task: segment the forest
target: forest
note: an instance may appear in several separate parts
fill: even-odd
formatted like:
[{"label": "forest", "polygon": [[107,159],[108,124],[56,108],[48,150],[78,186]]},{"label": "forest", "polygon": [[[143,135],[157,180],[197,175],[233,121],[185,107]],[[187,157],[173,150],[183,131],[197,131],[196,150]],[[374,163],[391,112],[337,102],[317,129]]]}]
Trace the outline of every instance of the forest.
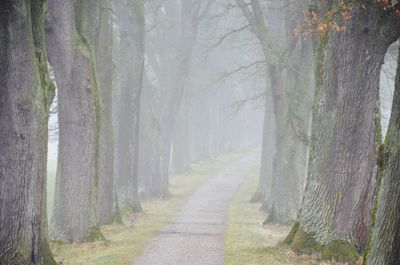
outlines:
[{"label": "forest", "polygon": [[0,265],[334,265],[400,265],[400,1],[396,0],[0,0]]}]

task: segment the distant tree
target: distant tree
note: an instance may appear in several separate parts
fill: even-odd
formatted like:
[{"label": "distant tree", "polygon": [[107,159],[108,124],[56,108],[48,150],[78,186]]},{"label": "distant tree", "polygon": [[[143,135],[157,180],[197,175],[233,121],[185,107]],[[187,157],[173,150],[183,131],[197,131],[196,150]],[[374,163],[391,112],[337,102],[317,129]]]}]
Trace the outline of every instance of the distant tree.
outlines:
[{"label": "distant tree", "polygon": [[[376,154],[374,118],[379,77],[384,56],[390,44],[400,37],[400,19],[394,10],[385,9],[381,5],[367,1],[351,2],[348,18],[341,17],[342,13],[333,14],[332,19],[343,22],[343,28],[328,27],[326,31],[318,31],[320,38],[316,58],[316,91],[313,115],[313,121],[309,161],[309,169],[304,198],[298,221],[287,239],[295,250],[302,251],[319,250],[327,257],[335,257],[353,262],[358,259],[355,245],[360,251],[365,247],[372,205],[372,199],[375,182],[375,164]],[[340,1],[320,1],[315,16],[324,17],[331,10],[341,10]]]},{"label": "distant tree", "polygon": [[117,192],[119,203],[123,206],[127,206],[134,211],[140,211],[141,207],[138,195],[138,172],[139,150],[140,106],[142,89],[144,65],[144,45],[145,31],[144,6],[141,0],[134,1],[130,0],[114,1],[119,29],[119,42],[117,42],[119,54],[116,60],[119,98],[118,99],[118,112],[116,146],[116,168]]},{"label": "distant tree", "polygon": [[99,220],[100,224],[109,223],[115,220],[114,199],[113,194],[115,182],[114,177],[114,134],[112,118],[112,92],[114,67],[112,49],[113,43],[112,5],[111,0],[98,0],[94,1],[84,1],[92,6],[86,10],[91,12],[88,14],[93,22],[88,24],[96,27],[85,29],[91,32],[89,40],[94,50],[96,62],[96,72],[100,93],[101,108],[100,115],[99,156],[98,166],[99,182],[98,192],[99,190]]},{"label": "distant tree", "polygon": [[98,228],[98,204],[99,170],[98,165],[101,122],[101,100],[98,81],[96,77],[95,57],[93,48],[90,43],[90,31],[97,29],[89,15],[92,10],[94,2],[65,0],[55,0],[49,2],[46,32],[46,38],[50,63],[54,70],[58,89],[59,152],[58,159],[54,211],[51,224],[55,237],[69,242],[95,240],[103,237]]},{"label": "distant tree", "polygon": [[266,106],[272,105],[272,116],[267,106],[265,111],[261,168],[258,189],[250,201],[255,202],[264,201],[262,208],[269,213],[267,222],[287,223],[295,218],[299,209],[302,195],[308,142],[308,126],[311,113],[311,107],[313,88],[311,80],[312,66],[311,59],[313,54],[311,39],[295,38],[292,33],[303,18],[302,10],[306,8],[303,1],[270,1],[264,6],[259,0],[251,0],[249,4],[242,0],[235,0],[249,24],[249,28],[254,34],[261,45],[266,65],[266,71],[265,75],[267,81]]},{"label": "distant tree", "polygon": [[[151,163],[158,167],[150,174],[142,177],[151,179],[144,180],[145,187],[145,191],[151,191],[151,196],[160,197],[165,197],[169,195],[168,189],[171,154],[171,150],[175,128],[184,95],[185,87],[189,72],[192,52],[197,36],[199,26],[208,12],[211,6],[212,0],[204,1],[162,1],[155,8],[155,15],[159,15],[165,17],[166,23],[160,29],[155,37],[157,41],[162,40],[159,54],[147,52],[148,61],[152,71],[156,76],[158,85],[155,89],[154,98],[158,98],[159,106],[155,106],[157,114],[156,120],[158,133],[154,133],[154,138],[150,140],[153,144],[153,151],[157,150],[156,156]],[[141,164],[149,164],[150,161],[142,161]],[[150,42],[149,46],[152,47],[154,44]],[[166,31],[161,32],[161,29]]]},{"label": "distant tree", "polygon": [[0,1],[0,140],[0,264],[47,264],[55,265],[47,240],[46,185],[47,131],[48,127],[49,107],[54,96],[54,86],[50,80],[48,73],[46,49],[44,38],[44,21],[46,1],[16,1]]}]

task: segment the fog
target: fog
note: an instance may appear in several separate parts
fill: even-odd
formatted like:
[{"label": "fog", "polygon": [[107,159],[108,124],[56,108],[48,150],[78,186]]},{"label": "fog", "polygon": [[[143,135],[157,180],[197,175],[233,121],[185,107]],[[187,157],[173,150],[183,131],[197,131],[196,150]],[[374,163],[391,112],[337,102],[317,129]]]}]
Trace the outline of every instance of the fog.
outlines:
[{"label": "fog", "polygon": [[399,264],[400,206],[399,164],[400,136],[400,69],[399,64],[400,2],[391,1],[221,0],[68,0],[28,1],[16,0],[0,2],[0,265],[121,264],[152,265],[347,264],[389,265]]}]

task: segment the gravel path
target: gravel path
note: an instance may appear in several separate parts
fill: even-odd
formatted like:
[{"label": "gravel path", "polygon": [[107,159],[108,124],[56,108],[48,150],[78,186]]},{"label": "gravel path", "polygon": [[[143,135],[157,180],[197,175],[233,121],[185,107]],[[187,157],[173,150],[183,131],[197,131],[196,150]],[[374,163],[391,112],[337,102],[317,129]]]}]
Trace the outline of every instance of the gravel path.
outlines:
[{"label": "gravel path", "polygon": [[258,154],[252,154],[226,167],[218,174],[211,178],[196,192],[189,198],[187,202],[172,222],[159,232],[159,234],[153,238],[140,257],[136,261],[134,265],[224,265],[224,249],[223,234],[225,229],[226,219],[226,214],[231,200],[240,186],[245,177],[249,175],[259,164],[260,159]]}]

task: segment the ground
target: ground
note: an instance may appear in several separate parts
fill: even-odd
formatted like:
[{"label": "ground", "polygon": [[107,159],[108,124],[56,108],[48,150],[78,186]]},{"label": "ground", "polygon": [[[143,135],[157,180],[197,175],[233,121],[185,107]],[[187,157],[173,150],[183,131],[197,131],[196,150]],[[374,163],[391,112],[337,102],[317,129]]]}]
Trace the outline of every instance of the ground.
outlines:
[{"label": "ground", "polygon": [[259,210],[261,205],[249,203],[250,198],[256,189],[259,172],[255,170],[244,182],[239,191],[231,203],[229,210],[229,215],[227,229],[225,235],[225,254],[226,260],[225,265],[317,265],[339,264],[336,263],[319,260],[318,256],[313,256],[305,255],[299,256],[294,253],[287,247],[280,244],[290,231],[290,226],[270,225],[263,226],[262,223],[266,218],[266,214]]},{"label": "ground", "polygon": [[143,202],[144,214],[125,216],[123,225],[109,225],[100,227],[108,241],[100,242],[66,245],[55,242],[51,244],[53,252],[57,261],[64,261],[63,265],[192,265],[320,265],[335,264],[321,261],[315,256],[298,256],[289,249],[279,244],[289,232],[290,227],[274,225],[263,226],[262,222],[266,217],[265,213],[259,211],[260,205],[248,202],[257,185],[259,155],[255,152],[224,155],[193,165],[190,173],[171,177],[171,196],[168,200],[152,200]]},{"label": "ground", "polygon": [[259,163],[260,159],[258,153],[253,153],[229,165],[217,174],[211,178],[191,196],[173,221],[167,226],[163,228],[157,236],[153,238],[141,256],[134,263],[134,265],[224,265],[223,236],[225,229],[227,214],[227,210],[230,202],[240,186],[242,182]]},{"label": "ground", "polygon": [[[171,176],[170,189],[172,196],[167,200],[149,200],[143,202],[144,213],[139,215],[124,216],[124,225],[112,225],[102,226],[101,230],[108,241],[68,245],[53,242],[51,245],[55,258],[59,263],[62,259],[65,265],[119,265],[132,264],[132,261],[139,256],[147,244],[156,233],[171,221],[178,211],[182,208],[188,197],[192,194],[211,177],[215,175],[228,165],[233,163],[242,157],[245,153],[235,153],[217,156],[219,157],[192,164],[190,172],[180,175]],[[54,175],[49,174],[48,191],[52,197],[54,193]]]}]

